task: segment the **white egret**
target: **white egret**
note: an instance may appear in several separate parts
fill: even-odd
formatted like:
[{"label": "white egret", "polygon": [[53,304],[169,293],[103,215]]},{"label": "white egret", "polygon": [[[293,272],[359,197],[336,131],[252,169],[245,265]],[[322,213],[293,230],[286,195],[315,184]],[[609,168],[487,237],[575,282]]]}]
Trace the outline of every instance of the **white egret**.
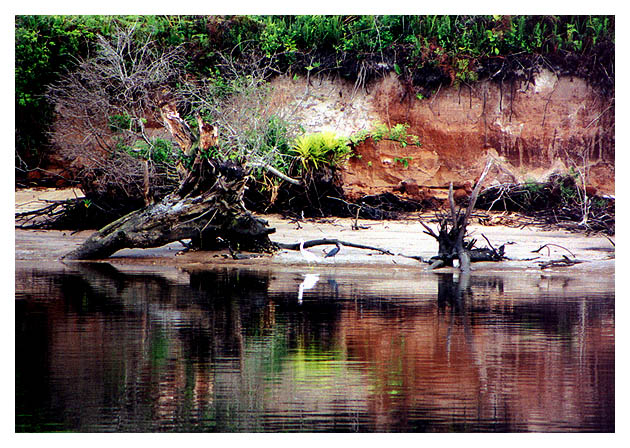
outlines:
[{"label": "white egret", "polygon": [[313,262],[318,263],[320,260],[320,258],[310,252],[309,252],[304,249],[304,241],[300,241],[300,252],[301,254],[308,263]]},{"label": "white egret", "polygon": [[301,304],[302,302],[304,290],[310,289],[314,287],[319,279],[319,274],[305,274],[303,282],[299,285],[298,298],[298,303]]}]

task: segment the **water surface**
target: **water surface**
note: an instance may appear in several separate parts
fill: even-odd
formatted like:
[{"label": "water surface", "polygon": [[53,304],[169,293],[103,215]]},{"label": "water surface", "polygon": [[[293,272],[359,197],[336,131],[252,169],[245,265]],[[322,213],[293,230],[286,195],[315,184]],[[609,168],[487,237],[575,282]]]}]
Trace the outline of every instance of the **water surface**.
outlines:
[{"label": "water surface", "polygon": [[309,268],[260,269],[226,268],[186,271],[169,268],[123,268],[104,263],[81,263],[71,266],[46,268],[21,264],[16,267],[16,432],[68,431],[89,432],[202,431],[206,432],[315,431],[353,432],[614,431],[614,281],[589,283],[583,278],[538,274],[474,275],[470,277],[419,272]]}]

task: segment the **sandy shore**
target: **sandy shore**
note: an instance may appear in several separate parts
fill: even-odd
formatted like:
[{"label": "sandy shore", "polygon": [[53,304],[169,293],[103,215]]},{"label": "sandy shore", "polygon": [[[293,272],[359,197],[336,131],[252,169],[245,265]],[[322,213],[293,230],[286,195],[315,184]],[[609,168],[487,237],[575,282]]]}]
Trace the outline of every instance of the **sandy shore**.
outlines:
[{"label": "sandy shore", "polygon": [[[303,240],[330,238],[387,249],[397,255],[393,256],[381,254],[375,251],[343,247],[336,257],[323,259],[324,251],[335,246],[317,246],[308,250],[318,258],[318,263],[308,263],[298,251],[281,250],[273,255],[264,255],[245,260],[235,260],[224,252],[182,252],[183,246],[178,242],[156,249],[126,249],[118,252],[107,260],[113,264],[166,264],[186,267],[213,265],[302,265],[315,264],[332,268],[354,267],[426,269],[428,265],[404,256],[420,256],[427,259],[437,253],[437,243],[431,236],[425,235],[417,217],[399,221],[378,221],[360,220],[361,230],[352,230],[352,220],[335,218],[294,222],[272,215],[264,217],[276,231],[270,236],[274,242],[293,243]],[[506,243],[506,255],[511,260],[495,263],[474,263],[474,271],[486,271],[540,270],[540,263],[561,258],[565,256],[585,261],[570,267],[554,268],[550,270],[567,272],[584,271],[595,271],[604,275],[615,275],[615,250],[610,241],[605,236],[591,236],[559,230],[548,231],[533,226],[519,228],[502,225],[484,226],[474,223],[468,227],[470,232],[478,241],[478,245],[486,245],[482,234],[491,241],[495,248]],[[16,230],[15,239],[15,263],[48,262],[57,262],[62,256],[82,243],[92,232]],[[77,191],[39,190],[17,190],[16,195],[16,210],[23,210],[45,204],[45,200],[58,199],[75,195]],[[545,244],[551,244],[547,248],[534,252]],[[427,223],[430,215],[423,218]]]}]

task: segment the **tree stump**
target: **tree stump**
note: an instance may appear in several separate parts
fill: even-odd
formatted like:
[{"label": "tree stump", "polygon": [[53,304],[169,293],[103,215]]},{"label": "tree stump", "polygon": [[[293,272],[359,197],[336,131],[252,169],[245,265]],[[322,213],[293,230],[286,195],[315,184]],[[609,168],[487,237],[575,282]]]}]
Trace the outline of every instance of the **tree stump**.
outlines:
[{"label": "tree stump", "polygon": [[[459,267],[462,272],[470,271],[470,262],[485,260],[488,253],[484,250],[473,249],[475,240],[464,241],[468,224],[483,182],[493,164],[494,160],[490,156],[474,188],[466,211],[456,210],[452,182],[449,188],[449,197],[450,215],[443,215],[439,225],[439,229],[437,234],[425,224],[420,222],[427,231],[423,232],[438,240],[438,255],[431,258],[432,267],[453,266],[454,259],[459,261]],[[499,253],[495,251],[490,251],[492,261],[496,261],[496,257]]]}]

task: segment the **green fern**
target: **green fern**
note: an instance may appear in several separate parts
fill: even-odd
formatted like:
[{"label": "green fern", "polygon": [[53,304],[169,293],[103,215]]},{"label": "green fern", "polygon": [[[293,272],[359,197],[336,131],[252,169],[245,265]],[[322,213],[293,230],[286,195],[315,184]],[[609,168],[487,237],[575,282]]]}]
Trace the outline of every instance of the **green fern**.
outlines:
[{"label": "green fern", "polygon": [[337,167],[341,165],[351,156],[352,152],[347,139],[343,137],[338,137],[332,132],[317,133],[304,135],[297,138],[294,142],[291,152],[296,154],[304,170],[318,169],[322,165],[328,165],[333,167]]}]

